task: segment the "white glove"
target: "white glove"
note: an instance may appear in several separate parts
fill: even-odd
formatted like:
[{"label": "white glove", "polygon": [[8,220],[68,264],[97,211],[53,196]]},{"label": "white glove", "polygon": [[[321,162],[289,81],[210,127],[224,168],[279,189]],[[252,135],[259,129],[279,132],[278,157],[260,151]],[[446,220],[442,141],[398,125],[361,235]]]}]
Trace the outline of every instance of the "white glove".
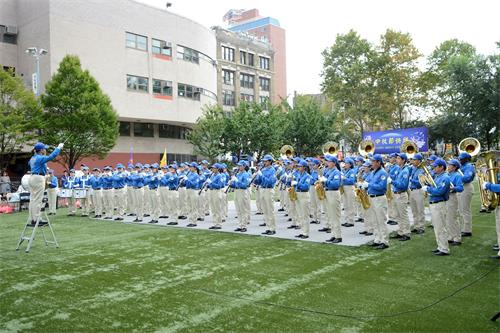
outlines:
[{"label": "white glove", "polygon": [[482,185],[482,187],[485,191],[487,189],[487,185],[491,183],[487,182],[484,182]]},{"label": "white glove", "polygon": [[322,176],[318,178],[320,180],[318,181],[325,182],[327,181],[327,178],[323,176]]},{"label": "white glove", "polygon": [[294,186],[298,184],[297,181],[292,181],[291,184],[291,186]]},{"label": "white glove", "polygon": [[422,186],[422,190],[425,192],[429,191],[428,190],[428,186],[427,185],[423,185],[425,186]]},{"label": "white glove", "polygon": [[342,174],[341,177],[342,180],[345,180],[346,179],[345,175]]},{"label": "white glove", "polygon": [[57,147],[57,148],[62,149],[64,147],[64,143],[59,143]]},{"label": "white glove", "polygon": [[387,184],[391,184],[392,182],[392,181],[391,177],[388,177],[387,180]]},{"label": "white glove", "polygon": [[367,187],[368,189],[369,183],[366,181],[364,181],[361,185],[362,187],[366,189]]},{"label": "white glove", "polygon": [[258,177],[262,176],[262,172],[260,169],[258,172],[257,170],[257,174],[256,172],[257,176],[260,176]]},{"label": "white glove", "polygon": [[184,180],[187,180],[188,179],[187,175],[185,175],[181,178]]},{"label": "white glove", "polygon": [[212,182],[211,179],[207,179],[206,183],[209,184]]},{"label": "white glove", "polygon": [[287,174],[286,176],[286,180],[287,180],[291,179],[291,175]]},{"label": "white glove", "polygon": [[232,176],[231,181],[236,182],[238,180],[236,176]]}]

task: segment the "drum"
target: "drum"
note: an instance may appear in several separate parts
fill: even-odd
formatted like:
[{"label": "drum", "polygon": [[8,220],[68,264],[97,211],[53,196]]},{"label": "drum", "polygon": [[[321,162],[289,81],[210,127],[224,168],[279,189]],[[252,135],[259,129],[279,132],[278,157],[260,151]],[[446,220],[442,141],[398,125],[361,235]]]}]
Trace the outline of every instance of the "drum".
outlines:
[{"label": "drum", "polygon": [[71,189],[61,189],[59,193],[59,197],[64,198],[69,198],[73,196],[73,190]]},{"label": "drum", "polygon": [[74,189],[73,191],[73,195],[75,199],[79,199],[86,198],[87,196],[87,189]]},{"label": "drum", "polygon": [[21,184],[25,191],[29,191],[29,180],[31,176],[31,174],[25,174],[21,179]]}]

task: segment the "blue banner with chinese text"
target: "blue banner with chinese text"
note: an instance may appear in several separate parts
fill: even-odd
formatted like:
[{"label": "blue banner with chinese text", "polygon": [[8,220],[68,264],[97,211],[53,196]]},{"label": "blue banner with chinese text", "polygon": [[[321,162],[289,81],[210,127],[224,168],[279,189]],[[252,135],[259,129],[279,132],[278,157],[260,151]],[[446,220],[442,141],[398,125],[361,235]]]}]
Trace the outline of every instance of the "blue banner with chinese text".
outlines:
[{"label": "blue banner with chinese text", "polygon": [[420,127],[418,128],[397,129],[393,130],[370,132],[363,132],[363,140],[372,140],[375,144],[375,153],[382,154],[386,154],[400,152],[400,147],[403,142],[408,140],[413,142],[418,146],[419,152],[428,152],[428,129],[425,127]]}]

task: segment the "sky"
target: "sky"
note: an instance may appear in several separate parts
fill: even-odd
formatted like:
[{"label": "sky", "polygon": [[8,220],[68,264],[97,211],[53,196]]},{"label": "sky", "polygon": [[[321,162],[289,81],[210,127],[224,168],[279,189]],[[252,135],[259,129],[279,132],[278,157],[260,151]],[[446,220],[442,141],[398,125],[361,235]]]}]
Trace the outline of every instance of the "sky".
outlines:
[{"label": "sky", "polygon": [[[426,56],[442,42],[448,39],[456,38],[470,43],[482,54],[498,53],[495,42],[500,40],[500,22],[497,17],[500,12],[500,1],[492,0],[476,0],[472,1],[456,0],[329,0],[289,1],[267,0],[168,0],[172,5],[168,10],[194,20],[208,27],[217,25],[223,26],[222,16],[230,9],[247,9],[258,8],[261,16],[270,16],[279,20],[281,26],[286,30],[287,56],[287,87],[289,96],[296,91],[300,94],[320,92],[322,61],[321,52],[334,43],[337,34],[343,34],[353,29],[370,42],[376,44],[384,32],[389,29],[410,33],[417,48]],[[164,9],[167,0],[135,0]]]}]

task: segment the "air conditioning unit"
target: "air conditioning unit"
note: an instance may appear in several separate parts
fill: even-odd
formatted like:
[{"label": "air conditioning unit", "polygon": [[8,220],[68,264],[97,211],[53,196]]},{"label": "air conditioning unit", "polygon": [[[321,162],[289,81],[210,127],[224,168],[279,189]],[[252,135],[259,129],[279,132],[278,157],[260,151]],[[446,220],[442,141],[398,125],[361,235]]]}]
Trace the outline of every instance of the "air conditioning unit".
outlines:
[{"label": "air conditioning unit", "polygon": [[18,30],[17,26],[6,26],[6,29],[4,33],[6,35],[11,35],[13,36],[18,34]]}]

